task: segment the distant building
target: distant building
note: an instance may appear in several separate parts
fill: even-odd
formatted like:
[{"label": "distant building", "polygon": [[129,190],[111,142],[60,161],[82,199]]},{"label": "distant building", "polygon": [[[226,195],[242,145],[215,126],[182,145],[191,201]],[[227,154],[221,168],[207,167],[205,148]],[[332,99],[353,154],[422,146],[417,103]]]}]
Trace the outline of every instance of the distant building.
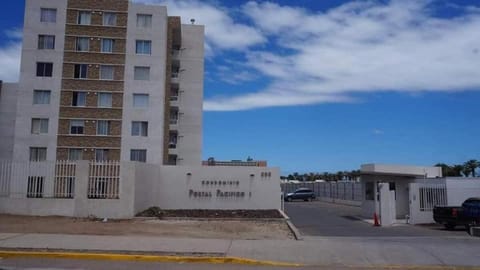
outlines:
[{"label": "distant building", "polygon": [[267,167],[267,161],[263,160],[254,160],[250,158],[249,158],[245,161],[240,160],[222,161],[218,161],[213,158],[210,158],[206,161],[202,161],[202,165],[205,166],[240,166],[261,167]]}]

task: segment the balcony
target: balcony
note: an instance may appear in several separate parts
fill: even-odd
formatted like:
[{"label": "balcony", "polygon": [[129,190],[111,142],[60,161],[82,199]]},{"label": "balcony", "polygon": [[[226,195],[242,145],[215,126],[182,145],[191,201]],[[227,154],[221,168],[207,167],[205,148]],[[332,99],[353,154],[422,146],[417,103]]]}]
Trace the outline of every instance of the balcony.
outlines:
[{"label": "balcony", "polygon": [[171,75],[171,83],[178,84],[179,82],[180,73],[178,72],[172,72]]}]

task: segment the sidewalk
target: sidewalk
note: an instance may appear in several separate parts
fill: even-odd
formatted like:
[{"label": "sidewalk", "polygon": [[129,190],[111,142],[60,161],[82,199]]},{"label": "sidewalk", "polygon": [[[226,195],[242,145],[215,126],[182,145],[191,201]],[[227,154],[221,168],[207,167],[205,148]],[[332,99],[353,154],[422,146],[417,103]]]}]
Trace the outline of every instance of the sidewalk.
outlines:
[{"label": "sidewalk", "polygon": [[130,252],[150,254],[154,253],[178,255],[212,256],[219,257],[237,257],[260,260],[296,263],[308,265],[327,266],[390,266],[395,265],[414,266],[427,265],[450,266],[480,266],[480,257],[477,253],[480,249],[480,238],[472,237],[362,237],[307,237],[304,241],[286,240],[239,240],[217,239],[170,238],[160,237],[130,236],[61,235],[49,234],[16,234],[0,233],[0,250],[6,250],[27,249],[40,250],[50,249],[72,251],[113,253]]}]

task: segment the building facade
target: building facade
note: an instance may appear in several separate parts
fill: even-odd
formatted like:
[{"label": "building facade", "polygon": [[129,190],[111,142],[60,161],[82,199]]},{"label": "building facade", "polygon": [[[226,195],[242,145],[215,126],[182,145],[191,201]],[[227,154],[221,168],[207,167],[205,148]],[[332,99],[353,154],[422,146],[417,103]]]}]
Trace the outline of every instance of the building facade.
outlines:
[{"label": "building facade", "polygon": [[26,5],[20,78],[17,88],[13,150],[11,159],[21,161],[88,160],[107,160],[136,161],[162,165],[201,165],[204,53],[204,26],[181,23],[180,18],[168,16],[166,7],[140,4],[125,0],[27,0]]}]

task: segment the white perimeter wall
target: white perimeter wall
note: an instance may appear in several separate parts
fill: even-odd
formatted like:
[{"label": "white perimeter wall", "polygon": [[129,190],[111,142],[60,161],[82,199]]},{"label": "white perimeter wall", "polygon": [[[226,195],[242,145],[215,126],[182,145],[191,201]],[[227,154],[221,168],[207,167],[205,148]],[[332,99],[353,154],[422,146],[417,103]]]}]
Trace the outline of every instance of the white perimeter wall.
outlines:
[{"label": "white perimeter wall", "polygon": [[[281,209],[281,194],[279,172],[279,168],[239,167],[161,166],[154,166],[146,164],[137,164],[135,190],[135,213],[152,206],[157,206],[163,209]],[[245,197],[217,197],[217,190],[233,192],[244,192]],[[211,192],[212,197],[192,197],[190,191]],[[206,181],[228,182],[227,184],[207,185]],[[239,185],[229,185],[230,181],[239,181]],[[271,177],[261,177],[262,173],[270,173]]]},{"label": "white perimeter wall", "polygon": [[455,206],[459,206],[467,199],[473,197],[480,197],[480,178],[446,178],[447,193],[448,205]]}]

